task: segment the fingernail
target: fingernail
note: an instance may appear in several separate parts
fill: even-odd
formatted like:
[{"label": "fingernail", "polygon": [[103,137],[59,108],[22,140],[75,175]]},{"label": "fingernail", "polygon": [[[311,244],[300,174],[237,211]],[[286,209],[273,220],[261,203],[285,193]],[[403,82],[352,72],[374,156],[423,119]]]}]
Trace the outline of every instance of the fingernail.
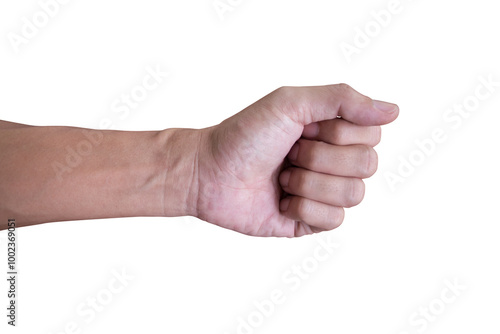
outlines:
[{"label": "fingernail", "polygon": [[397,106],[398,105],[382,101],[377,100],[373,100],[373,104],[375,108],[383,112],[387,113],[391,113],[397,110]]},{"label": "fingernail", "polygon": [[291,171],[290,170],[286,170],[282,172],[279,178],[280,183],[282,187],[288,187],[290,177],[291,173]]},{"label": "fingernail", "polygon": [[297,159],[299,148],[299,144],[297,143],[295,143],[292,147],[288,155],[289,160],[294,161]]},{"label": "fingernail", "polygon": [[288,208],[291,200],[288,197],[281,200],[280,205],[280,211],[287,211]]}]

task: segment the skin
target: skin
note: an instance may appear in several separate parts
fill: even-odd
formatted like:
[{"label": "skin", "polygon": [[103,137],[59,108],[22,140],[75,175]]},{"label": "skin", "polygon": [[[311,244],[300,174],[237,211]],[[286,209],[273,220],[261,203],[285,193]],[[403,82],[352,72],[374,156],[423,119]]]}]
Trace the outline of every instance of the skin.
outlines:
[{"label": "skin", "polygon": [[[144,216],[194,216],[222,227],[253,236],[296,237],[337,228],[344,219],[344,208],[360,204],[364,194],[363,178],[372,176],[377,167],[377,156],[373,148],[380,140],[382,125],[396,120],[399,110],[396,105],[374,100],[357,92],[347,84],[312,87],[281,87],[218,125],[203,129],[172,129],[142,132],[92,130],[68,127],[38,127],[0,121],[0,229],[6,229],[8,218],[15,218],[18,227],[49,222],[104,218]],[[68,152],[80,152],[79,158],[68,158]]]}]

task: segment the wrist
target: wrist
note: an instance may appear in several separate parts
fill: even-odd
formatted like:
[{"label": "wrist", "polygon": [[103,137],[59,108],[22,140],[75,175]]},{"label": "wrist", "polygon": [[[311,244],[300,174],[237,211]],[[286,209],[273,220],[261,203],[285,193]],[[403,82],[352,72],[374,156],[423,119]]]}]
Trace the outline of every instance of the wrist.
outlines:
[{"label": "wrist", "polygon": [[199,155],[203,134],[203,130],[193,129],[167,129],[159,132],[159,137],[162,154],[161,162],[163,171],[162,179],[163,178],[162,192],[160,195],[163,208],[163,216],[167,217],[182,216],[197,216],[197,210],[198,190],[199,182],[198,178],[199,170]]}]

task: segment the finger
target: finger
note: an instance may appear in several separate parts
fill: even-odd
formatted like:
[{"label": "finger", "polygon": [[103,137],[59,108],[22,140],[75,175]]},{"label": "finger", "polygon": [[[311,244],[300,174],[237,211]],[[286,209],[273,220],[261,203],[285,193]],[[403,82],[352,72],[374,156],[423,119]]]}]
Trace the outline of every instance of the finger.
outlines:
[{"label": "finger", "polygon": [[399,111],[398,105],[372,99],[366,96],[361,94],[346,84],[339,84],[335,85],[310,87],[285,87],[278,90],[277,95],[280,102],[287,101],[286,105],[280,110],[295,121],[303,125],[326,120],[334,119],[339,116],[355,124],[368,126],[373,125],[380,125],[389,123],[393,121],[397,118]]},{"label": "finger", "polygon": [[303,139],[299,139],[291,149],[288,155],[288,159],[293,165],[311,170],[317,172],[340,176],[366,178],[372,176],[377,169],[378,159],[376,152],[373,148],[365,145],[357,145],[341,146],[333,145],[318,141],[314,141]]},{"label": "finger", "polygon": [[341,207],[337,207],[314,201],[306,198],[295,196],[290,196],[281,200],[280,205],[280,211],[287,217],[294,220],[302,222],[310,226],[320,230],[331,230],[340,226],[344,218],[344,209]]},{"label": "finger", "polygon": [[302,135],[305,138],[313,140],[319,140],[328,143],[338,145],[345,145],[362,144],[374,147],[380,142],[381,136],[381,126],[360,126],[339,118],[335,119],[312,123],[305,126]]},{"label": "finger", "polygon": [[320,228],[315,226],[309,225],[301,221],[296,220],[295,223],[296,223],[295,228],[295,236],[297,237],[310,234],[324,232],[324,231],[328,231],[329,229]]},{"label": "finger", "polygon": [[363,199],[365,191],[364,183],[361,179],[336,176],[318,173],[300,168],[290,168],[283,171],[280,175],[279,179],[282,189],[289,194],[296,195],[329,205],[345,207],[352,207],[359,204]]}]

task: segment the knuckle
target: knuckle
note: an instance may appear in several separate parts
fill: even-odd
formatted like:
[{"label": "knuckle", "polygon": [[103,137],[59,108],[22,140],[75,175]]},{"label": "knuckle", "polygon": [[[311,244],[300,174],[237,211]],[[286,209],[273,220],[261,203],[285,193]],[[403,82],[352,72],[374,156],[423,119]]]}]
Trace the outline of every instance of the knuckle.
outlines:
[{"label": "knuckle", "polygon": [[331,139],[334,144],[341,145],[345,143],[346,141],[345,131],[343,131],[343,122],[339,120],[340,121],[334,121],[332,125]]},{"label": "knuckle", "polygon": [[378,163],[378,157],[376,151],[372,147],[364,145],[359,145],[361,151],[360,156],[360,162],[358,165],[360,168],[359,173],[364,177],[370,177],[376,172]]},{"label": "knuckle", "polygon": [[290,185],[292,186],[292,190],[299,193],[303,193],[304,191],[307,187],[309,183],[309,179],[307,175],[308,174],[304,171],[300,169],[294,168],[290,176]]},{"label": "knuckle", "polygon": [[308,220],[306,219],[310,216],[311,208],[311,203],[303,198],[298,198],[297,200],[296,213],[299,219],[302,220]]},{"label": "knuckle", "polygon": [[285,106],[290,109],[294,109],[293,106],[299,104],[302,99],[303,95],[300,90],[296,87],[290,86],[281,86],[273,92],[273,96],[275,101]]},{"label": "knuckle", "polygon": [[340,96],[343,96],[347,98],[352,98],[356,100],[360,103],[365,104],[368,106],[372,104],[372,99],[358,92],[349,85],[345,83],[341,83],[336,85],[336,89]]},{"label": "knuckle", "polygon": [[374,126],[372,127],[373,131],[373,136],[372,134],[373,140],[373,146],[375,146],[379,144],[381,140],[381,134],[382,130],[380,126]]},{"label": "knuckle", "polygon": [[327,224],[326,230],[332,230],[340,226],[342,223],[344,219],[344,209],[341,207],[334,207],[330,206],[325,210],[327,211],[323,217],[322,217]]},{"label": "knuckle", "polygon": [[273,92],[259,101],[263,107],[265,109],[269,110],[278,114],[279,115],[283,115],[289,117],[294,114],[294,109],[293,105],[290,101],[295,101],[297,93],[294,87],[286,86],[282,86],[273,91]]},{"label": "knuckle", "polygon": [[333,207],[331,211],[331,215],[330,219],[333,223],[334,224],[333,228],[335,228],[341,225],[344,220],[345,212],[343,208],[341,207]]},{"label": "knuckle", "polygon": [[321,160],[323,156],[322,152],[321,143],[319,142],[303,142],[307,145],[304,151],[308,152],[305,155],[303,163],[308,169],[316,170],[320,167],[321,163]]},{"label": "knuckle", "polygon": [[347,181],[345,195],[346,195],[345,202],[344,206],[349,208],[357,205],[361,202],[364,196],[365,190],[364,182],[360,179],[352,178]]},{"label": "knuckle", "polygon": [[344,220],[345,216],[345,212],[344,208],[340,207],[339,209],[338,207],[338,220],[340,226]]},{"label": "knuckle", "polygon": [[337,89],[342,93],[349,93],[353,91],[353,88],[349,85],[345,83],[340,83],[336,85]]},{"label": "knuckle", "polygon": [[287,86],[282,86],[277,89],[276,89],[274,93],[278,95],[280,95],[289,96],[291,93],[291,89],[292,91],[293,87]]}]

